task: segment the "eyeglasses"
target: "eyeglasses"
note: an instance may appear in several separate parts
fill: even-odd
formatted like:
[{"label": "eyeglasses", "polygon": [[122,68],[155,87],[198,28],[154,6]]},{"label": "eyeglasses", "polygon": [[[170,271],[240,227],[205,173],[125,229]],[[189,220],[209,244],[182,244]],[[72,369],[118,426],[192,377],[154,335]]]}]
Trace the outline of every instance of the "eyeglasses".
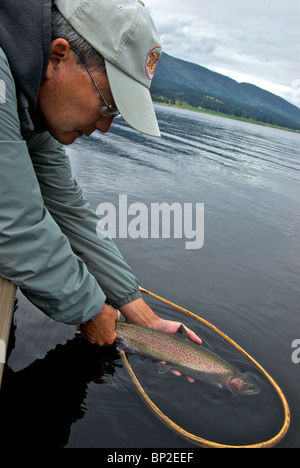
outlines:
[{"label": "eyeglasses", "polygon": [[120,113],[116,106],[109,105],[106,100],[98,86],[94,79],[89,70],[86,66],[81,59],[81,56],[78,50],[72,47],[69,48],[74,51],[78,56],[80,59],[81,63],[90,77],[92,81],[100,95],[105,104],[105,107],[99,109],[99,112],[101,116],[106,117],[115,117],[119,115],[120,115]]}]

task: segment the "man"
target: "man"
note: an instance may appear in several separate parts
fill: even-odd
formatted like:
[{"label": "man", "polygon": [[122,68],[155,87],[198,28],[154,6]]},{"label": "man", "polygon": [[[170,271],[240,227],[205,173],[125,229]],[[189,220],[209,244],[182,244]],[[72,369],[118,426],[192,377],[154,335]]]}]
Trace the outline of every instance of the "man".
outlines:
[{"label": "man", "polygon": [[[115,116],[119,114],[135,129],[159,137],[159,130],[149,90],[157,62],[161,54],[161,45],[154,25],[143,3],[139,0],[57,0],[53,2],[49,0],[10,0],[10,2],[0,1],[0,81],[2,88],[0,103],[0,228],[0,274],[17,285],[31,302],[53,319],[69,324],[82,324],[82,334],[89,341],[100,345],[113,343],[116,339],[115,324],[117,317],[116,309],[133,322],[173,333],[178,329],[179,323],[161,319],[149,308],[140,295],[136,278],[110,238],[100,239],[95,232],[99,218],[90,209],[72,175],[64,146],[72,143],[83,134],[89,135],[96,130],[107,133]],[[202,342],[192,331],[187,330],[192,340]]]}]

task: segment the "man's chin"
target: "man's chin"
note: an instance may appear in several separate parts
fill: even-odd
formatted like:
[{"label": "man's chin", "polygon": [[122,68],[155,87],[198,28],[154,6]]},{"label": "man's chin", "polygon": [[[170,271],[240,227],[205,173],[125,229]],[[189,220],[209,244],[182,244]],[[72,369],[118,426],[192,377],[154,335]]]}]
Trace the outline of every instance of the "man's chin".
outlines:
[{"label": "man's chin", "polygon": [[59,142],[64,145],[70,145],[76,141],[76,139],[80,138],[83,134],[81,132],[77,131],[65,133],[51,132],[50,130],[50,134]]}]

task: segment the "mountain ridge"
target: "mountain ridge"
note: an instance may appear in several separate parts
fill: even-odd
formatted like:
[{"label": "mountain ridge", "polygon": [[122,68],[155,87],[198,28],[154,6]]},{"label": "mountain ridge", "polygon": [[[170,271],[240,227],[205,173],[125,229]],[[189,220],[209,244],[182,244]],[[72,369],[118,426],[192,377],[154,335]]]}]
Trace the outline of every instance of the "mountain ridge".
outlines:
[{"label": "mountain ridge", "polygon": [[198,108],[219,112],[238,117],[252,119],[264,123],[276,125],[295,130],[300,130],[300,109],[277,95],[249,83],[239,83],[233,79],[191,62],[176,58],[164,53],[158,64],[151,88],[151,93],[154,101],[172,104],[186,104]]}]

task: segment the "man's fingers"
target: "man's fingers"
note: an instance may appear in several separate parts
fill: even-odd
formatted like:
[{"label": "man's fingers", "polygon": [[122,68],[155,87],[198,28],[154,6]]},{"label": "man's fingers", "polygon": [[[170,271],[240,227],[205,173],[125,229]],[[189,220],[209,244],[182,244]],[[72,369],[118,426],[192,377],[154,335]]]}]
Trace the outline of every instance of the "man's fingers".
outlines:
[{"label": "man's fingers", "polygon": [[198,344],[202,345],[202,341],[201,338],[199,338],[197,334],[185,326],[183,325],[190,339]]},{"label": "man's fingers", "polygon": [[195,381],[195,379],[187,376],[187,378],[186,376],[187,380],[191,383],[194,383]]}]

